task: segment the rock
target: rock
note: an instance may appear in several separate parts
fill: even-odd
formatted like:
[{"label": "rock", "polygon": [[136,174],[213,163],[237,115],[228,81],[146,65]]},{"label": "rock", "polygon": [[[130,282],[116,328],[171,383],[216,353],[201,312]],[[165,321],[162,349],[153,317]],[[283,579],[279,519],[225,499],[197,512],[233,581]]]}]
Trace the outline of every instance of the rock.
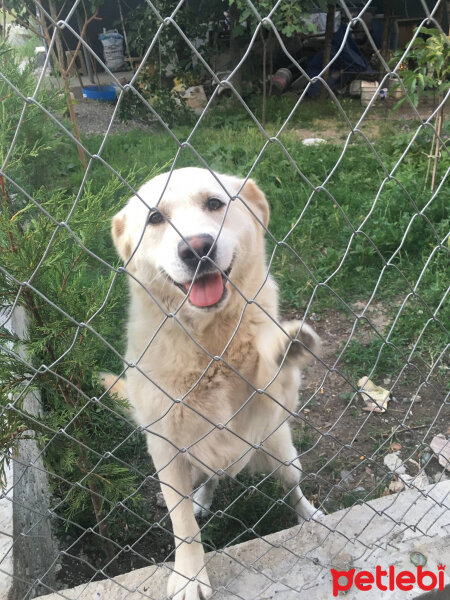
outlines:
[{"label": "rock", "polygon": [[164,498],[163,493],[161,492],[157,492],[155,497],[156,503],[157,506],[163,508],[167,508]]},{"label": "rock", "polygon": [[341,479],[343,484],[347,485],[351,483],[352,482],[354,478],[352,474],[351,475],[351,471],[343,469],[340,473]]},{"label": "rock", "polygon": [[434,436],[430,444],[431,449],[434,451],[438,458],[439,464],[445,468],[450,471],[450,440],[448,440],[441,434]]}]

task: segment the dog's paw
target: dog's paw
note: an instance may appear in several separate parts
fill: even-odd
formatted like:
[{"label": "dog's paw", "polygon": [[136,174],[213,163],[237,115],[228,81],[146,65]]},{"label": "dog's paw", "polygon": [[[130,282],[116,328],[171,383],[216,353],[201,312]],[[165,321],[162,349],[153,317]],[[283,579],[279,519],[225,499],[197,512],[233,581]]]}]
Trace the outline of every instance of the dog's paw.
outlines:
[{"label": "dog's paw", "polygon": [[298,520],[300,524],[305,520],[314,520],[312,521],[320,520],[324,515],[323,511],[319,509],[314,507],[302,494],[300,499],[296,502],[294,507],[296,511],[298,516]]},{"label": "dog's paw", "polygon": [[285,356],[288,361],[297,363],[299,366],[313,361],[314,357],[320,354],[321,345],[319,337],[310,326],[303,322],[296,320],[292,321],[285,321],[281,323],[288,336],[284,336],[284,352],[282,352],[281,360]]},{"label": "dog's paw", "polygon": [[169,578],[167,591],[168,593],[168,597],[174,600],[206,600],[212,595],[212,590],[206,570],[204,568],[199,575],[194,578],[194,576],[183,575],[177,572],[173,572]]}]

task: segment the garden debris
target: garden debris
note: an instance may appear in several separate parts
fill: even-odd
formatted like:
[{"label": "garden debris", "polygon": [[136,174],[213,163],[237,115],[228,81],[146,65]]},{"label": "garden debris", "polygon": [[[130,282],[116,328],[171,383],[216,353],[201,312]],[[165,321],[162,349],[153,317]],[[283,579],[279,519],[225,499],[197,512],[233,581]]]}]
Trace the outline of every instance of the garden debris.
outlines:
[{"label": "garden debris", "polygon": [[273,92],[279,95],[285,92],[290,85],[292,81],[293,77],[292,71],[287,68],[280,68],[272,75],[271,79]]},{"label": "garden debris", "polygon": [[302,141],[303,145],[308,146],[313,146],[322,144],[327,142],[322,138],[307,138]]},{"label": "garden debris", "polygon": [[367,404],[363,408],[364,411],[377,412],[381,413],[386,411],[387,405],[390,399],[390,391],[376,385],[367,377],[362,377],[357,383],[358,387],[361,388],[360,392]]},{"label": "garden debris", "polygon": [[341,484],[348,486],[349,486],[353,483],[354,479],[353,474],[352,476],[352,471],[344,469],[340,471],[341,480]]},{"label": "garden debris", "polygon": [[397,452],[387,454],[384,458],[383,462],[396,477],[389,485],[388,489],[392,493],[396,493],[402,491],[405,487],[414,487],[418,489],[424,489],[430,483],[428,478],[424,471],[420,471],[420,466],[414,461],[410,461],[419,468],[418,474],[414,476],[407,474],[405,464],[399,456]]},{"label": "garden debris", "polygon": [[414,552],[410,554],[410,559],[411,561],[416,567],[421,566],[425,566],[427,562],[427,557],[421,553],[419,552]]},{"label": "garden debris", "polygon": [[429,462],[430,460],[433,455],[433,454],[428,447],[422,454],[420,458],[421,458],[421,462],[425,467]]},{"label": "garden debris", "polygon": [[391,481],[388,488],[391,493],[398,493],[404,490],[405,486],[404,482],[400,480],[394,480],[392,481]]},{"label": "garden debris", "polygon": [[[417,489],[423,489],[427,487],[430,483],[430,481],[426,473],[423,470],[420,472],[415,476],[410,479],[411,486],[413,486]],[[407,483],[408,482],[404,479],[405,483]],[[411,476],[404,476],[408,478]]]},{"label": "garden debris", "polygon": [[202,85],[198,85],[196,86],[192,86],[186,89],[181,95],[186,101],[187,106],[195,113],[198,115],[201,114],[207,103],[207,98],[204,89]]},{"label": "garden debris", "polygon": [[438,458],[440,464],[445,468],[450,471],[450,440],[448,440],[441,434],[437,434],[439,435],[434,436],[430,444],[431,449],[434,451]]},{"label": "garden debris", "polygon": [[386,454],[383,461],[390,471],[391,471],[397,475],[402,475],[406,473],[406,468],[403,462],[399,456],[397,452]]}]

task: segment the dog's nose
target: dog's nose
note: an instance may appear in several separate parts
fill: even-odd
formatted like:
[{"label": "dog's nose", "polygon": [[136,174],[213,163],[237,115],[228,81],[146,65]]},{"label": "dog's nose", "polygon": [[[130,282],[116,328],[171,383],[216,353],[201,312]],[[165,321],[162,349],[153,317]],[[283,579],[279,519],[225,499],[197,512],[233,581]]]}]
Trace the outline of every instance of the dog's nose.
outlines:
[{"label": "dog's nose", "polygon": [[214,261],[215,249],[213,247],[215,239],[211,235],[207,234],[201,234],[189,237],[179,241],[178,248],[178,254],[181,260],[188,266],[193,269],[196,268],[200,258],[209,254],[210,259]]}]

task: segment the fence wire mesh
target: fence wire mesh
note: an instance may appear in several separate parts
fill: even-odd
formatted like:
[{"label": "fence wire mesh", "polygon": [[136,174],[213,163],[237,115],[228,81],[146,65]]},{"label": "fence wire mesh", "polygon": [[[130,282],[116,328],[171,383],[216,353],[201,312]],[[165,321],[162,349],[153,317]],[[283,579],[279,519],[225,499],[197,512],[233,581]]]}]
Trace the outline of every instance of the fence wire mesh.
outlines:
[{"label": "fence wire mesh", "polygon": [[[379,4],[340,0],[341,35],[328,60],[312,75],[280,20],[292,3],[232,3],[223,25],[221,48],[234,46],[230,22],[240,9],[247,41],[226,67],[201,45],[183,15],[188,3],[144,3],[155,31],[129,82],[111,70],[87,40],[78,18],[87,10],[80,0],[58,13],[37,1],[34,7],[48,34],[48,50],[40,75],[30,81],[27,67],[12,71],[3,47],[0,71],[4,107],[14,98],[14,112],[2,117],[1,181],[2,185],[2,452],[6,485],[1,503],[14,509],[14,532],[3,526],[0,571],[14,582],[17,599],[52,593],[61,598],[82,598],[89,582],[110,579],[109,598],[161,598],[160,573],[170,573],[176,598],[300,598],[333,568],[343,568],[342,554],[352,544],[352,565],[361,568],[396,528],[428,541],[441,529],[449,536],[448,493],[436,494],[448,468],[449,411],[447,385],[446,258],[448,254],[448,147],[444,111],[449,87],[418,105],[402,73],[426,27],[443,32],[444,1],[417,2],[416,30],[392,61],[379,47],[368,19]],[[172,307],[159,279],[144,279],[137,265],[150,226],[141,225],[121,267],[114,257],[109,235],[109,221],[131,195],[136,196],[136,215],[163,215],[172,189],[204,192],[204,180],[225,203],[212,246],[199,246],[182,222],[166,214],[164,225],[187,250],[195,272]],[[49,63],[64,36],[71,36],[84,58],[104,70],[118,93],[102,135],[81,136],[63,112],[64,91],[50,92]],[[172,124],[171,112],[183,109],[170,95],[146,94],[146,77],[165,51],[173,61],[179,44],[188,50],[209,95],[192,124]],[[208,265],[220,273],[238,308],[217,345],[210,344],[189,311],[189,298]],[[267,237],[268,265],[250,292],[214,249],[229,235],[229,223],[238,228],[249,219]],[[241,79],[249,60],[260,62],[270,38],[277,65],[286,64],[303,82],[289,102],[266,97],[265,115]],[[249,326],[249,317],[259,319],[265,335],[282,340],[276,365],[261,388],[247,368],[256,348],[247,347],[237,362],[229,350]],[[370,97],[361,105],[343,95],[343,87],[360,75],[340,63],[357,31],[372,56]],[[125,355],[125,317],[128,303],[125,282],[159,315],[136,355]],[[130,377],[140,375],[137,386],[151,391],[163,407],[153,420],[135,425],[120,394],[122,377]],[[276,383],[291,369],[293,350],[315,362],[307,367],[298,405],[290,407]],[[147,144],[118,126],[119,113],[131,98],[151,116],[151,125],[142,125]],[[186,373],[178,388],[164,386],[163,369],[179,375],[191,362],[183,353],[203,356],[196,373]],[[272,206],[269,223],[247,191],[256,179]],[[280,285],[283,321],[264,299],[273,275]],[[241,418],[259,420],[263,401],[272,420],[249,439]],[[246,395],[230,413],[226,393],[229,381],[239,382]],[[140,185],[162,170],[170,176],[151,196]],[[264,473],[243,474],[240,468],[258,452]],[[215,573],[218,555],[223,562],[227,582],[208,579],[203,564]],[[253,554],[233,552],[232,545],[259,537]],[[397,96],[407,98],[401,110],[392,114],[392,94],[384,94],[398,82]],[[194,497],[185,478],[190,469],[204,476]],[[160,426],[175,415],[184,415],[170,438]],[[155,565],[130,582],[114,576],[137,568]],[[369,509],[357,524],[346,526],[355,504]],[[177,179],[178,167],[199,166],[211,176],[192,171],[188,179]],[[253,87],[269,86],[267,59]],[[235,454],[208,440],[221,431]],[[426,516],[415,517],[414,508],[421,498],[430,502]],[[326,144],[304,146],[301,137],[329,137]],[[308,321],[322,338],[322,353],[313,346]],[[286,566],[284,573],[270,567],[274,551]],[[181,347],[173,349],[160,341],[170,331]],[[99,386],[100,370],[119,373],[105,378],[106,391]],[[364,394],[367,378],[382,388]],[[210,386],[213,391],[200,402],[191,400]],[[250,273],[237,247],[234,260]],[[235,204],[243,211],[239,222],[232,216]],[[158,372],[149,365],[148,355],[161,364]],[[237,184],[216,171],[242,177]],[[144,434],[148,437],[154,465],[146,452]],[[370,501],[386,495],[383,509]],[[83,583],[75,595],[62,589]],[[80,176],[75,148],[85,168]],[[23,561],[27,546],[36,552]],[[199,514],[192,522],[192,501]],[[179,434],[190,427],[195,437]],[[339,510],[334,520],[322,515]],[[265,535],[286,530],[280,538]]]}]

